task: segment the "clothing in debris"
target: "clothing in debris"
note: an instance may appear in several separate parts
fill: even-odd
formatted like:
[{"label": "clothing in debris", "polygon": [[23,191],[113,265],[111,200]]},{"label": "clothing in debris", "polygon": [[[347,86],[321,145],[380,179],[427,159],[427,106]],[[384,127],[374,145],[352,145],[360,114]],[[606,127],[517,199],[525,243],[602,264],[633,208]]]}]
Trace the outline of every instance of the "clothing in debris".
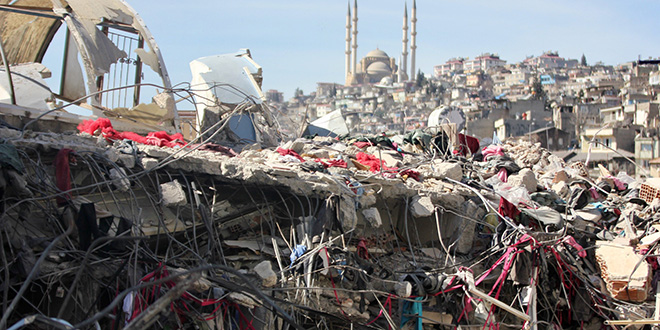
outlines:
[{"label": "clothing in debris", "polygon": [[120,132],[114,129],[109,119],[105,118],[99,118],[96,120],[88,120],[81,122],[78,126],[78,130],[92,135],[96,135],[101,134],[109,141],[121,140],[126,139],[132,140],[142,144],[151,145],[162,147],[181,147],[185,145],[185,142],[181,133],[169,134],[165,131],[151,132],[146,135],[145,137],[133,132]]}]

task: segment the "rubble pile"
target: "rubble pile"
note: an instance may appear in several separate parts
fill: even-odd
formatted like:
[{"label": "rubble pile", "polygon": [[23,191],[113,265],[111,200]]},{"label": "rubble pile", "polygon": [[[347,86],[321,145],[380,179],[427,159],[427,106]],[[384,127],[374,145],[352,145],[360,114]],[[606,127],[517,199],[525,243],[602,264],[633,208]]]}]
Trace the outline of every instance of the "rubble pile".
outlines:
[{"label": "rubble pile", "polygon": [[336,138],[312,136],[284,142],[274,149],[251,145],[238,152],[220,145],[187,143],[179,137],[154,135],[141,139],[113,130],[90,129],[74,134],[39,133],[2,127],[0,150],[2,210],[0,221],[2,316],[0,329],[38,322],[55,328],[165,328],[239,329],[307,328],[442,329],[486,327],[509,328],[600,328],[607,324],[639,325],[660,323],[655,305],[658,271],[657,247],[660,240],[658,185],[652,180],[638,181],[621,172],[614,176],[602,167],[599,178],[589,178],[582,163],[567,164],[541,147],[525,142],[480,145],[469,138],[417,131],[401,137],[368,136]]}]

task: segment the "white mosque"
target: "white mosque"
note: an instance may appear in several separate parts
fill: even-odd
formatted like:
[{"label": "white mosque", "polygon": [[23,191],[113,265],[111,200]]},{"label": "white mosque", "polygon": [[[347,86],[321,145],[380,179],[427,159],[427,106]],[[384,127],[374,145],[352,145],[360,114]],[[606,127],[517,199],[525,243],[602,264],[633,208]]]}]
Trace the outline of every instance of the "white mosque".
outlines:
[{"label": "white mosque", "polygon": [[346,68],[345,77],[346,75],[345,85],[350,86],[364,84],[380,83],[385,81],[400,82],[406,81],[415,74],[416,38],[417,33],[416,28],[416,2],[413,0],[411,15],[410,48],[411,62],[410,71],[407,70],[408,50],[408,25],[407,4],[404,10],[403,27],[402,51],[398,66],[395,58],[389,56],[384,51],[377,49],[368,52],[364,58],[357,62],[357,25],[358,19],[357,0],[354,0],[353,13],[352,17],[349,3],[346,20],[346,53],[345,64]]}]

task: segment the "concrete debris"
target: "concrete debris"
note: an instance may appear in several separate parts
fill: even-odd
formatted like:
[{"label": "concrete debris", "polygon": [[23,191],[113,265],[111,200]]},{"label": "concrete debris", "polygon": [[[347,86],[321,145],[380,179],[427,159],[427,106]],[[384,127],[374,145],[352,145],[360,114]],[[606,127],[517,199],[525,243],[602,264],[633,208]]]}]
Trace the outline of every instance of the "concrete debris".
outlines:
[{"label": "concrete debris", "polygon": [[364,209],[363,208],[362,213],[364,217],[373,228],[380,228],[382,225],[382,221],[379,210],[376,208],[367,208],[369,209]]},{"label": "concrete debris", "polygon": [[633,247],[629,246],[614,244],[608,242],[596,241],[596,247],[595,256],[601,271],[601,275],[606,284],[608,291],[614,298],[624,300],[638,302],[645,302],[648,296],[652,278],[651,268],[642,255],[636,254]]},{"label": "concrete debris", "polygon": [[417,218],[426,217],[430,217],[434,212],[435,208],[430,197],[428,196],[414,196],[411,202],[410,207],[411,212],[413,216]]},{"label": "concrete debris", "polygon": [[515,187],[522,187],[526,188],[529,193],[535,192],[537,189],[537,181],[533,172],[529,168],[524,168],[517,173],[508,177],[508,183]]},{"label": "concrete debris", "polygon": [[110,178],[119,191],[124,192],[128,191],[130,187],[130,182],[126,175],[126,171],[122,168],[116,169],[117,168],[113,168],[111,169],[110,170]]},{"label": "concrete debris", "polygon": [[460,254],[468,254],[472,249],[474,243],[476,232],[477,222],[485,216],[485,210],[479,207],[476,203],[471,200],[468,200],[463,203],[462,215],[466,217],[460,221],[459,230],[456,231],[458,238],[456,242],[456,252]]},{"label": "concrete debris", "polygon": [[463,170],[460,164],[456,163],[436,162],[434,165],[434,174],[437,178],[442,179],[447,178],[458,181],[462,180],[463,174]]},{"label": "concrete debris", "polygon": [[[22,286],[36,290],[47,279],[58,278],[63,284],[44,293],[64,300],[57,313],[73,325],[87,324],[87,311],[80,306],[97,306],[83,297],[112,296],[131,288],[130,279],[137,278],[140,285],[163,280],[163,292],[136,292],[123,300],[123,311],[110,314],[130,321],[133,314],[145,316],[145,306],[160,306],[164,292],[173,292],[176,281],[165,280],[175,274],[181,279],[200,272],[204,276],[185,287],[186,294],[171,297],[175,307],[184,303],[217,325],[237,321],[213,310],[222,305],[241,319],[267,324],[273,320],[311,325],[306,319],[351,322],[381,328],[414,326],[413,314],[431,315],[420,322],[425,328],[441,321],[460,326],[461,315],[470,324],[506,323],[522,328],[535,315],[515,306],[515,300],[555,314],[536,313],[536,318],[560,328],[597,323],[628,316],[634,307],[656,297],[652,289],[660,231],[659,202],[655,202],[653,180],[647,183],[619,174],[591,179],[541,149],[523,142],[490,147],[503,153],[484,160],[447,154],[442,156],[396,151],[387,137],[297,139],[273,148],[248,147],[238,154],[219,144],[171,147],[115,142],[101,131],[91,131],[109,142],[101,145],[93,134],[63,135],[0,128],[0,136],[9,142],[0,148],[4,213],[3,237],[13,237],[3,244],[12,280],[8,301],[33,298],[17,293]],[[33,314],[52,307],[43,299],[33,301]],[[21,315],[12,306],[5,322],[16,323]],[[475,308],[463,312],[467,299],[482,299]],[[190,315],[188,309],[176,307],[172,315]],[[91,310],[100,313],[111,301],[105,301]],[[74,250],[81,250],[85,258],[69,256]],[[33,269],[39,269],[39,277],[29,278]],[[41,153],[36,164],[31,156],[35,151]],[[37,257],[50,246],[44,261]],[[33,202],[36,196],[50,203]],[[72,205],[62,212],[58,205]],[[48,225],[53,218],[59,226]]]},{"label": "concrete debris", "polygon": [[[448,329],[461,328],[554,329],[601,328],[606,325],[659,321],[660,180],[632,177],[623,171],[579,161],[568,163],[534,142],[468,137],[465,113],[452,107],[438,112],[434,128],[409,130],[406,134],[349,135],[356,117],[344,119],[344,110],[336,108],[298,131],[304,136],[285,141],[273,114],[287,109],[271,109],[261,88],[262,69],[247,51],[201,58],[190,63],[194,86],[172,89],[158,46],[144,24],[122,0],[30,1],[38,11],[12,1],[0,14],[2,40],[17,83],[13,92],[8,80],[0,79],[7,98],[0,101],[0,280],[1,304],[0,329],[16,329],[36,321],[49,328],[102,329],[136,328],[229,329]],[[39,59],[62,24],[72,33],[65,53],[61,93],[55,96],[42,82],[51,72],[33,59]],[[143,63],[152,68],[163,81],[150,104],[139,103]],[[122,67],[131,67],[130,93],[107,97],[108,77]],[[57,96],[92,110],[96,116],[85,118],[65,111],[53,102]],[[178,101],[189,99],[195,111],[177,111]],[[130,44],[125,47],[114,44],[118,37]],[[445,123],[440,116],[463,120]]]},{"label": "concrete debris", "polygon": [[563,181],[559,181],[561,182],[554,183],[551,188],[557,195],[563,198],[566,198],[570,193],[570,189],[567,183]]},{"label": "concrete debris", "polygon": [[239,292],[232,292],[228,294],[229,299],[242,306],[246,307],[250,309],[253,309],[263,304],[253,296],[248,294],[244,294]]},{"label": "concrete debris", "polygon": [[162,202],[164,206],[172,207],[181,206],[185,205],[187,201],[186,195],[180,183],[176,180],[161,184],[160,186],[161,190]]},{"label": "concrete debris", "polygon": [[[460,326],[461,315],[471,324],[488,325],[495,320],[523,328],[532,315],[511,302],[547,310],[535,317],[558,327],[595,324],[623,317],[655,296],[652,284],[657,273],[655,256],[660,234],[659,202],[639,197],[653,196],[653,181],[646,183],[618,173],[592,179],[526,142],[504,144],[502,154],[484,161],[447,154],[430,160],[426,154],[394,151],[386,137],[329,139],[297,139],[273,148],[247,148],[235,155],[220,146],[175,148],[115,142],[99,144],[95,135],[83,134],[64,137],[52,133],[22,132],[0,127],[0,135],[9,141],[0,152],[4,206],[2,237],[13,237],[3,244],[12,280],[7,305],[20,298],[20,286],[35,290],[47,278],[59,278],[61,289],[46,289],[45,294],[69,301],[55,309],[72,325],[88,322],[80,306],[93,306],[83,297],[112,296],[131,287],[134,276],[144,283],[164,280],[169,293],[176,285],[164,279],[176,273],[179,279],[202,273],[178,298],[172,297],[174,305],[185,303],[217,324],[233,323],[203,304],[262,315],[261,322],[277,319],[293,321],[292,315],[321,320],[329,315],[378,328],[414,326],[408,314],[431,315],[420,322],[425,328],[441,321]],[[137,292],[124,300],[125,319],[143,314],[144,306],[158,306],[159,294]],[[33,300],[33,315],[52,307],[46,300]],[[483,299],[475,309],[463,312],[467,297]],[[21,314],[9,308],[6,322],[16,322]],[[88,257],[69,257],[74,250],[82,250]],[[139,267],[121,265],[140,257]],[[172,315],[187,315],[188,310],[176,308]],[[29,156],[36,151],[41,155],[37,164]],[[95,260],[108,260],[105,267],[95,266]],[[29,279],[32,269],[39,269],[40,276]],[[47,259],[37,258],[50,245]],[[121,286],[98,286],[120,280]],[[53,245],[55,236],[69,238]],[[33,202],[36,196],[51,203]],[[214,297],[201,302],[192,297]],[[61,211],[57,203],[72,206]],[[47,225],[54,218],[60,226]],[[86,272],[97,274],[92,282]],[[100,314],[103,306],[91,308]]]},{"label": "concrete debris", "polygon": [[262,285],[265,287],[274,287],[277,283],[277,274],[273,271],[272,266],[270,261],[266,260],[256,265],[253,269],[262,280]]}]

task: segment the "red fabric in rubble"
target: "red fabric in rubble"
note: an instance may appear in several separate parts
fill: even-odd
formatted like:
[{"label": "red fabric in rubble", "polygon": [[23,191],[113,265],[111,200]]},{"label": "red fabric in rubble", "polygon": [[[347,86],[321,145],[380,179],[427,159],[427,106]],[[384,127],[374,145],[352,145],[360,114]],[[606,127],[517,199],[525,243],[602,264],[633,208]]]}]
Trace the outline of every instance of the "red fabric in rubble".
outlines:
[{"label": "red fabric in rubble", "polygon": [[[381,170],[381,160],[377,157],[359,151],[356,155],[357,161],[361,164],[369,167],[371,172],[377,172]],[[420,173],[411,169],[407,169],[400,172],[399,173],[400,176],[405,176],[405,175],[418,181],[420,181]],[[383,161],[382,166],[383,171],[398,171],[398,167],[387,167]]]},{"label": "red fabric in rubble", "polygon": [[75,151],[71,149],[67,149],[65,148],[60,150],[56,156],[55,160],[56,176],[56,184],[57,188],[61,191],[67,191],[63,197],[58,196],[56,199],[58,205],[62,205],[70,199],[70,192],[68,192],[71,188],[70,163],[69,165],[70,158],[70,154]]},{"label": "red fabric in rubble", "polygon": [[286,149],[279,147],[275,150],[281,155],[284,156],[289,155],[293,156],[302,162],[306,161],[298,154],[298,153],[291,149]]},{"label": "red fabric in rubble", "polygon": [[89,120],[81,122],[77,127],[79,131],[93,135],[100,130],[101,134],[109,141],[129,139],[139,143],[163,147],[180,147],[185,145],[185,142],[181,133],[176,133],[171,135],[164,131],[152,132],[148,133],[146,137],[133,132],[120,132],[114,129],[109,119],[105,118],[100,118],[96,120]]},{"label": "red fabric in rubble", "polygon": [[95,132],[100,129],[104,129],[108,127],[112,127],[110,120],[106,118],[100,118],[96,120],[86,120],[80,123],[77,127],[79,131],[87,133],[91,135],[95,135]]},{"label": "red fabric in rubble", "polygon": [[369,255],[367,246],[366,245],[366,240],[363,238],[362,237],[357,245],[356,250],[356,251],[358,255],[360,258],[368,260],[369,259]]},{"label": "red fabric in rubble", "polygon": [[516,206],[501,196],[498,211],[501,215],[506,216],[507,216],[512,219],[516,217],[521,213]]},{"label": "red fabric in rubble", "polygon": [[322,164],[324,168],[335,167],[347,168],[347,163],[342,159],[325,159],[327,160],[316,159],[315,161]]},{"label": "red fabric in rubble", "polygon": [[459,133],[459,147],[457,151],[460,155],[467,156],[468,150],[472,154],[476,154],[479,149],[480,144],[478,139],[471,136],[464,135]]},{"label": "red fabric in rubble", "polygon": [[367,154],[363,152],[358,152],[356,156],[358,162],[364,165],[369,167],[371,172],[377,172],[381,170],[381,161],[383,164],[383,170],[388,170],[397,169],[395,168],[390,168],[386,166],[384,162],[383,162],[378,158],[372,155]]},{"label": "red fabric in rubble", "polygon": [[567,236],[561,241],[571,246],[576,249],[579,256],[583,258],[584,258],[588,255],[587,254],[583,247],[577,243],[574,237],[570,236]]},{"label": "red fabric in rubble", "polygon": [[508,173],[506,169],[505,168],[501,168],[498,172],[497,175],[500,180],[505,183],[508,182]]},{"label": "red fabric in rubble", "polygon": [[407,175],[409,177],[414,179],[419,182],[420,180],[420,173],[414,170],[410,169],[405,169],[407,170],[404,170],[399,173],[402,177]]}]

